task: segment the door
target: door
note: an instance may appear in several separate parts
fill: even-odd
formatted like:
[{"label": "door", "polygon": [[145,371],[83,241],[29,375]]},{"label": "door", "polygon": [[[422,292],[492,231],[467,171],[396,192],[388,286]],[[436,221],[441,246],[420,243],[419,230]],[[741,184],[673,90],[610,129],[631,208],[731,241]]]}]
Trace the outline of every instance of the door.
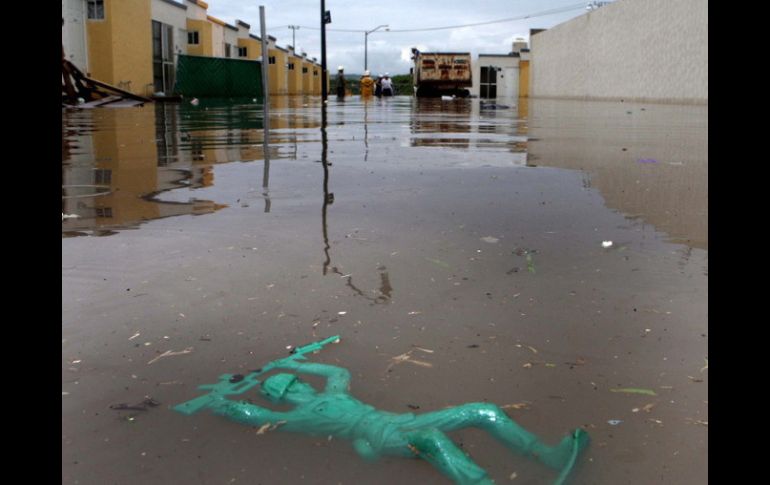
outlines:
[{"label": "door", "polygon": [[152,21],[152,38],[153,60],[153,82],[155,92],[162,92],[169,96],[172,92],[174,87],[175,76],[173,44],[173,26],[156,21]]},{"label": "door", "polygon": [[493,99],[497,97],[497,68],[493,66],[480,66],[480,98],[485,99]]}]

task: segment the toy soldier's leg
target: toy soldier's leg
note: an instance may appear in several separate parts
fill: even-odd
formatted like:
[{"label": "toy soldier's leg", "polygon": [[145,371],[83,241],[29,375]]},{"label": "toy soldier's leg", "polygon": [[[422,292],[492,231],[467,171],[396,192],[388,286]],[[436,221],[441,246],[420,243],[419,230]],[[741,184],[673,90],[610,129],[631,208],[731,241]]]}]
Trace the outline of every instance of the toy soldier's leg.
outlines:
[{"label": "toy soldier's leg", "polygon": [[427,429],[407,433],[406,437],[412,451],[419,457],[427,461],[459,485],[494,485],[493,481],[489,479],[485,470],[478,466],[475,462],[456,446],[448,436],[436,429]]},{"label": "toy soldier's leg", "polygon": [[581,450],[587,443],[588,437],[582,430],[577,430],[564,438],[558,446],[550,447],[541,442],[537,436],[527,431],[512,420],[497,405],[485,403],[471,403],[448,409],[417,416],[414,422],[410,423],[410,428],[425,427],[434,427],[446,432],[469,427],[475,427],[487,431],[513,451],[529,457],[533,456],[550,468],[560,470],[567,465],[572,455],[574,442],[578,440],[578,446]]}]

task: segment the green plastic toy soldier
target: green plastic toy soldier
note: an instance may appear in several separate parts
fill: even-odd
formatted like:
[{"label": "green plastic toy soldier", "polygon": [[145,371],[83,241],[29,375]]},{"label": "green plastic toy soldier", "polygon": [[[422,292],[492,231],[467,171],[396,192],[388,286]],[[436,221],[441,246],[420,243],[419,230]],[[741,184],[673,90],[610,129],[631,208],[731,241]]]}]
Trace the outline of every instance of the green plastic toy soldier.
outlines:
[{"label": "green plastic toy soldier", "polygon": [[[455,445],[445,433],[464,428],[475,427],[488,432],[512,451],[537,460],[560,473],[555,483],[560,484],[564,482],[575,464],[578,455],[590,440],[584,430],[576,429],[555,446],[548,446],[513,421],[496,404],[472,403],[418,415],[411,413],[397,414],[379,410],[354,398],[349,394],[350,374],[346,369],[330,365],[298,361],[303,355],[339,338],[333,337],[298,349],[294,355],[271,363],[247,376],[222,375],[220,384],[200,386],[213,391],[209,394],[179,405],[174,408],[186,415],[207,407],[217,414],[250,426],[279,425],[282,431],[350,439],[357,453],[366,460],[372,461],[383,455],[421,458],[429,462],[457,484],[494,484],[483,469]],[[260,383],[254,377],[271,369],[281,369],[325,377],[327,381],[324,391],[320,392],[294,374],[283,373],[275,374],[261,383],[261,393],[272,402],[292,404],[294,408],[283,413],[248,403],[227,399],[226,394],[238,394]]]}]

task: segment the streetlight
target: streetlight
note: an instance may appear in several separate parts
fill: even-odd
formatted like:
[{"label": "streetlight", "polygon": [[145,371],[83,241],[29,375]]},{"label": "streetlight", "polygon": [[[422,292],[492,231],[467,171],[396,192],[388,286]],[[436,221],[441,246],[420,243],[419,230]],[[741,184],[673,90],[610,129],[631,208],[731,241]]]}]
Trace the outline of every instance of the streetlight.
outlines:
[{"label": "streetlight", "polygon": [[389,31],[389,26],[387,25],[381,25],[370,31],[365,31],[365,70],[368,70],[368,35],[380,29],[381,28],[385,28],[386,31]]}]

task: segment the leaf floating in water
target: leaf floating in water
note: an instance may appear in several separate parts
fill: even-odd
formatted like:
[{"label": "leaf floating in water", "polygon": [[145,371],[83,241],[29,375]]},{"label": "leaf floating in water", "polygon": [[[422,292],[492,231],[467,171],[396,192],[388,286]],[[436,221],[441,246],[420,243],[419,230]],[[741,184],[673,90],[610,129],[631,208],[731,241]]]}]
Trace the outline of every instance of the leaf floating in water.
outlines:
[{"label": "leaf floating in water", "polygon": [[633,388],[616,388],[614,389],[610,389],[611,392],[627,393],[638,394],[642,394],[656,396],[658,395],[654,391],[649,389]]},{"label": "leaf floating in water", "polygon": [[534,274],[536,272],[535,269],[531,254],[527,253],[526,258],[527,263],[527,267],[530,272]]},{"label": "leaf floating in water", "polygon": [[428,258],[424,258],[428,261],[445,268],[450,268],[450,265],[447,263],[440,260]]}]

